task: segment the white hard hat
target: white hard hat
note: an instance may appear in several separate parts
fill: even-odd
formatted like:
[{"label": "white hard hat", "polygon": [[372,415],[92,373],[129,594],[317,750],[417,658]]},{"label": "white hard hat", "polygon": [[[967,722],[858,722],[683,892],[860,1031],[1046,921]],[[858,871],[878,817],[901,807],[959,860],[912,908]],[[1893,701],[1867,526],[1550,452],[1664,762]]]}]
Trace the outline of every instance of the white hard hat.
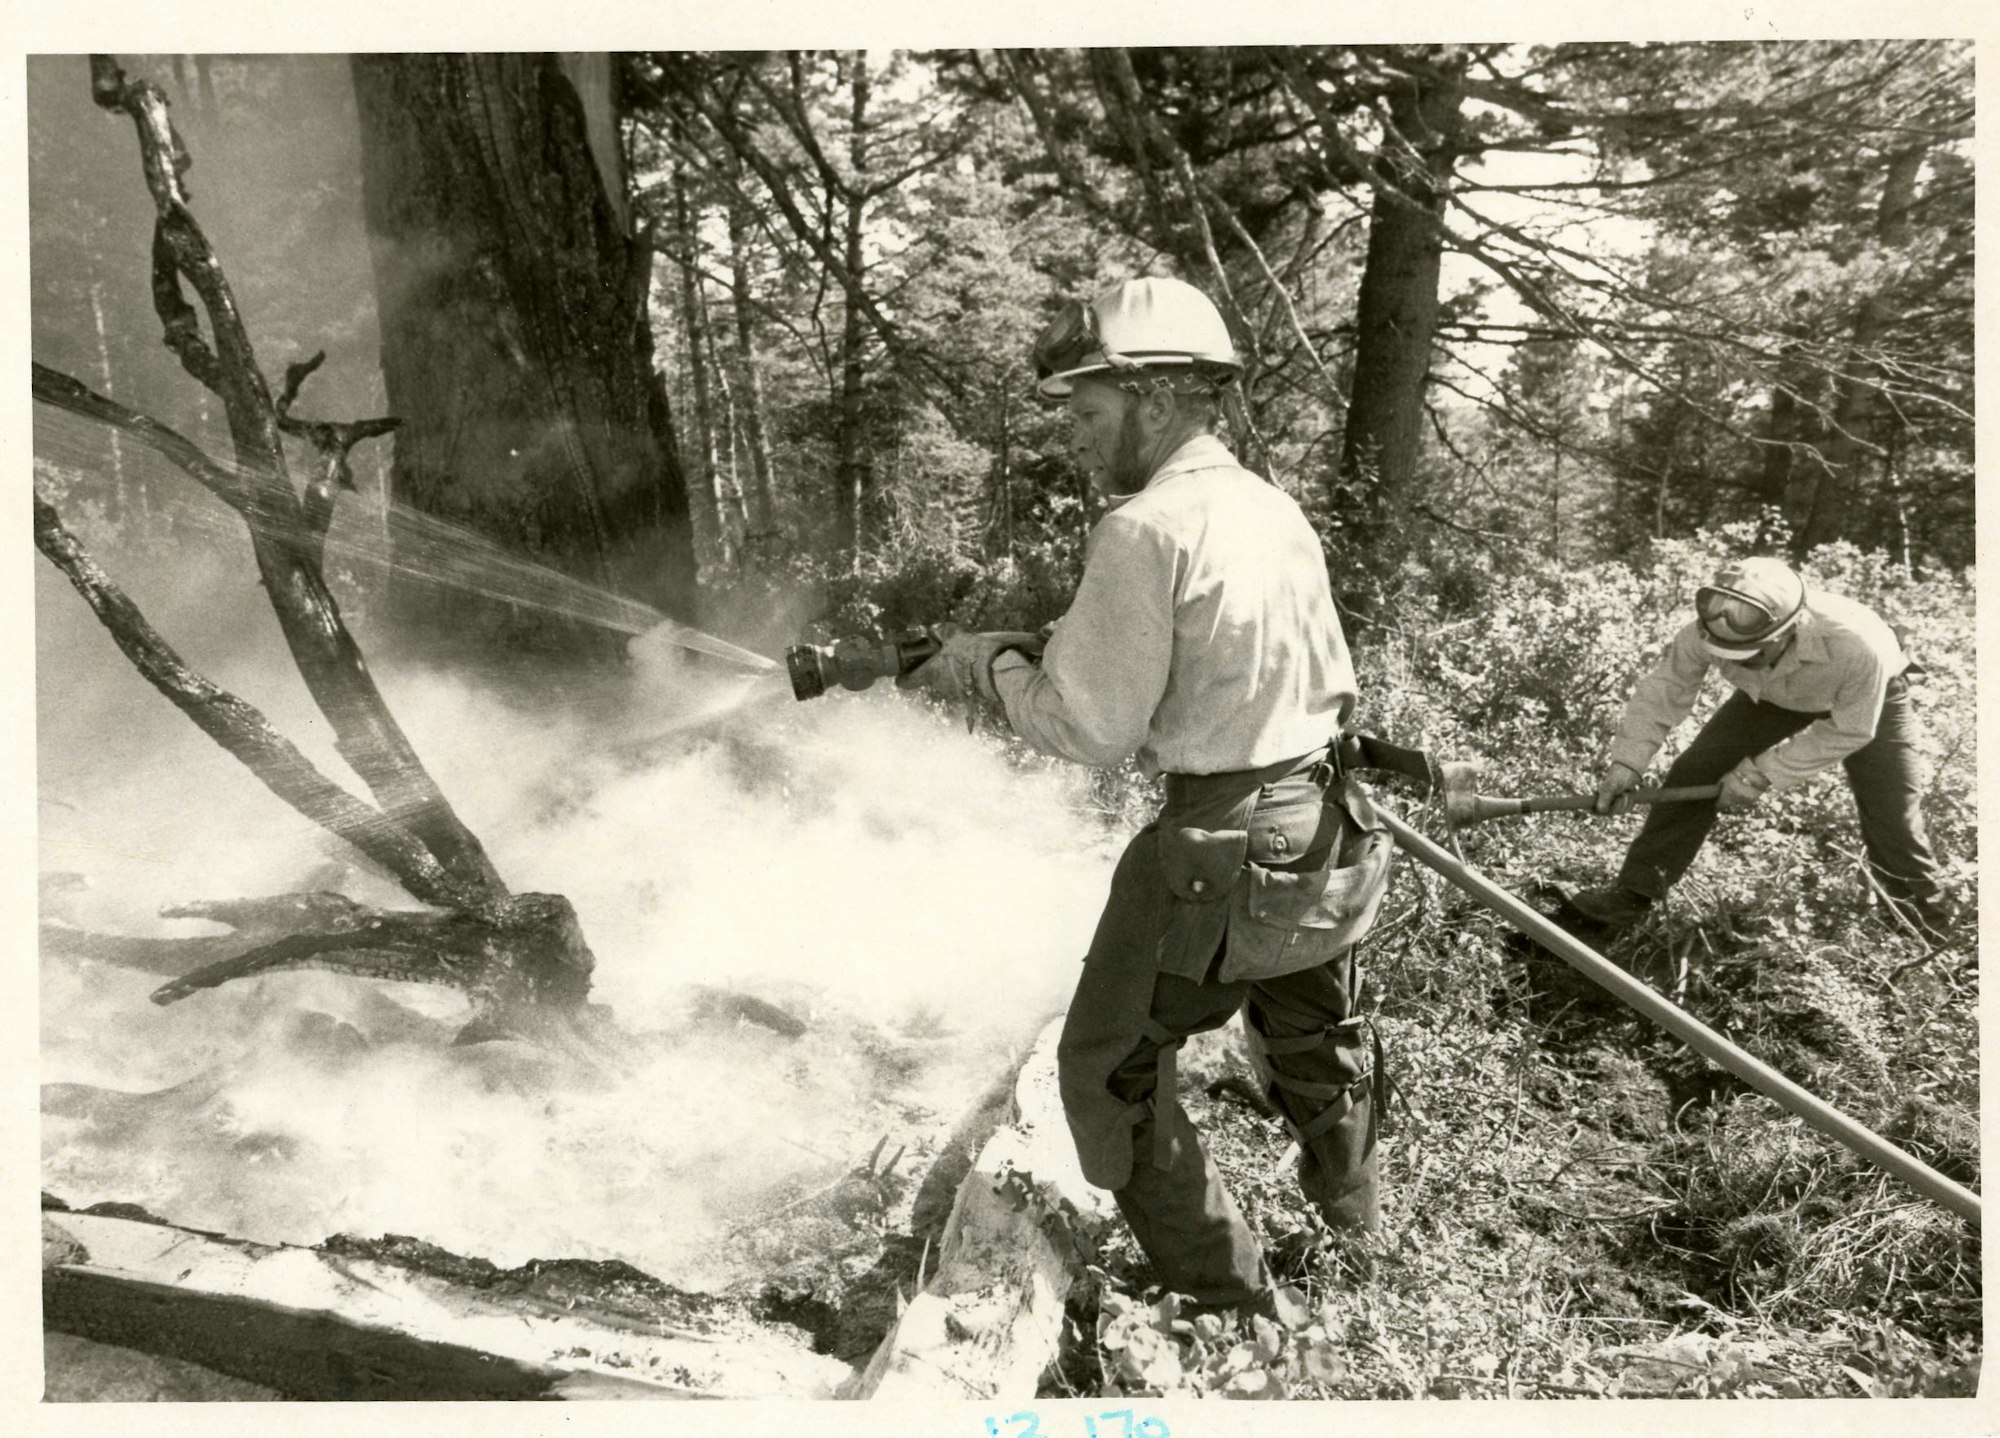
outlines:
[{"label": "white hard hat", "polygon": [[1228,329],[1215,305],[1196,287],[1170,278],[1150,277],[1125,281],[1102,292],[1089,301],[1070,301],[1037,341],[1033,350],[1039,392],[1054,399],[1068,395],[1076,376],[1107,371],[1129,371],[1178,366],[1228,380],[1240,374],[1242,367]]}]

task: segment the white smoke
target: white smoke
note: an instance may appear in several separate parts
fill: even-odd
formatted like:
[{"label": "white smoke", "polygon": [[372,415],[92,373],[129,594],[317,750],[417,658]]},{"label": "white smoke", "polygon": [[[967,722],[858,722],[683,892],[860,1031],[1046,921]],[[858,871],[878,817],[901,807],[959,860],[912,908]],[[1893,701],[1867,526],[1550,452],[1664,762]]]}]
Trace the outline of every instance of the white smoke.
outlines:
[{"label": "white smoke", "polygon": [[[43,1081],[167,1095],[150,1101],[53,1088],[45,1100],[43,1186],[69,1202],[134,1201],[170,1220],[270,1240],[314,1242],[336,1232],[407,1233],[504,1264],[551,1256],[621,1257],[683,1285],[728,1278],[732,1237],[798,1186],[861,1159],[900,1107],[946,1125],[1068,993],[1108,881],[1107,835],[1080,815],[1081,771],[1017,760],[946,713],[888,687],[796,704],[781,676],[741,677],[652,641],[626,676],[524,708],[455,678],[389,670],[380,683],[413,742],[513,888],[569,895],[598,961],[592,993],[639,1042],[632,1072],[607,1083],[551,1080],[546,1063],[512,1045],[449,1047],[467,1005],[451,991],[309,971],[233,983],[162,1010],[146,998],[158,976],[52,956],[43,961]],[[86,926],[151,934],[214,931],[151,917],[159,903],[335,887],[364,902],[408,903],[254,781],[131,673],[68,587],[43,564],[41,623],[45,868],[85,875],[68,906]],[[273,636],[258,633],[255,588],[220,607],[207,571],[205,600],[161,585],[148,604],[171,639],[202,614],[218,641],[204,658],[349,783]],[[751,1024],[697,1022],[702,987],[745,993],[781,1006],[808,1026],[797,1039]]]}]

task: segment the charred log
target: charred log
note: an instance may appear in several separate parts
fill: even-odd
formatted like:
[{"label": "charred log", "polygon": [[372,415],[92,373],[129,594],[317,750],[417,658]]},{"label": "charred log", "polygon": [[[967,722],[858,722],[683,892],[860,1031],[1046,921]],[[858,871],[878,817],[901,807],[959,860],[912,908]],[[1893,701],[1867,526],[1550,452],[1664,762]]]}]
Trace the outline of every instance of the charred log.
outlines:
[{"label": "charred log", "polygon": [[382,911],[355,905],[326,922],[197,970],[158,988],[153,1002],[166,1005],[230,980],[283,970],[325,968],[381,979],[448,984],[468,992],[479,1007],[504,1011],[537,1003],[569,1008],[584,1002],[593,961],[568,900],[553,894],[524,894],[503,900],[486,916],[461,912],[433,913]]}]

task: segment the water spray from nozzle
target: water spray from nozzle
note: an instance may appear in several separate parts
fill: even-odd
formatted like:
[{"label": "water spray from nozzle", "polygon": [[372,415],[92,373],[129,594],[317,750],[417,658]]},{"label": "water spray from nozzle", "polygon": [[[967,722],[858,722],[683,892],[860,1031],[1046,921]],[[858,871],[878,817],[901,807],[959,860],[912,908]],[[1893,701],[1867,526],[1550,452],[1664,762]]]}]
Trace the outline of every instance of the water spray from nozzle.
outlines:
[{"label": "water spray from nozzle", "polygon": [[848,637],[823,646],[799,644],[786,650],[785,660],[795,699],[802,701],[818,697],[837,685],[853,691],[864,690],[881,678],[896,678],[909,674],[940,651],[942,643],[929,629],[912,629],[884,639]]}]

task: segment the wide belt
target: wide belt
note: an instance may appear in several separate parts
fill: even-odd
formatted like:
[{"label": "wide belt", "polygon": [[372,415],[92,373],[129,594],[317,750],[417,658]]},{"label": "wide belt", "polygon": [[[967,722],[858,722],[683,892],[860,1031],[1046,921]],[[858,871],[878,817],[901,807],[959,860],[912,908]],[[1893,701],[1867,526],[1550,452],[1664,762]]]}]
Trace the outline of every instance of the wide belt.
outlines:
[{"label": "wide belt", "polygon": [[1341,736],[1332,747],[1329,759],[1337,776],[1348,771],[1375,770],[1391,772],[1413,780],[1428,794],[1440,781],[1435,762],[1425,751],[1397,745],[1373,735],[1350,733]]},{"label": "wide belt", "polygon": [[1327,760],[1331,754],[1330,746],[1321,746],[1303,755],[1284,759],[1255,769],[1198,774],[1168,773],[1163,774],[1167,809],[1176,811],[1197,807],[1217,795],[1247,793],[1263,785],[1273,783]]},{"label": "wide belt", "polygon": [[1322,764],[1329,766],[1332,778],[1351,771],[1387,771],[1411,779],[1427,793],[1440,783],[1435,762],[1426,751],[1396,744],[1368,733],[1345,733],[1321,748],[1256,769],[1202,774],[1164,773],[1167,802],[1177,808],[1216,790],[1274,782],[1300,770]]}]

